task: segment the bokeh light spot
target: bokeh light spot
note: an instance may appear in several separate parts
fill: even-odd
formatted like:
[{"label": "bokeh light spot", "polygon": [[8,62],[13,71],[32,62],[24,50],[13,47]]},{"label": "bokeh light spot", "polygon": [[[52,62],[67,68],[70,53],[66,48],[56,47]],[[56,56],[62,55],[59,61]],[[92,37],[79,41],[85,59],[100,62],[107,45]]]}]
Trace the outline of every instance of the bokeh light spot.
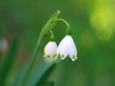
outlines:
[{"label": "bokeh light spot", "polygon": [[100,40],[105,41],[109,40],[112,36],[113,32],[113,30],[111,29],[106,29],[104,30],[98,30],[96,33],[97,36]]}]

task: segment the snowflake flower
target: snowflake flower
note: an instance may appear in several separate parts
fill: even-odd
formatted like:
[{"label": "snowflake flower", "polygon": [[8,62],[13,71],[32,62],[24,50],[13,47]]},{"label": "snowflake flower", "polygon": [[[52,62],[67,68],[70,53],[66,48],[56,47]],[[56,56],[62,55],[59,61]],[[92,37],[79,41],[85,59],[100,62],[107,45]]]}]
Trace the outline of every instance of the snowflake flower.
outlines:
[{"label": "snowflake flower", "polygon": [[60,55],[62,60],[65,59],[69,54],[69,57],[73,60],[71,61],[75,61],[77,58],[77,50],[73,40],[71,36],[72,35],[66,35],[62,40],[59,45],[57,49],[57,54],[56,59],[58,55]]},{"label": "snowflake flower", "polygon": [[49,59],[54,58],[55,59],[57,47],[57,44],[53,41],[49,41],[51,42],[48,42],[44,49],[44,57],[47,58],[51,58]]}]

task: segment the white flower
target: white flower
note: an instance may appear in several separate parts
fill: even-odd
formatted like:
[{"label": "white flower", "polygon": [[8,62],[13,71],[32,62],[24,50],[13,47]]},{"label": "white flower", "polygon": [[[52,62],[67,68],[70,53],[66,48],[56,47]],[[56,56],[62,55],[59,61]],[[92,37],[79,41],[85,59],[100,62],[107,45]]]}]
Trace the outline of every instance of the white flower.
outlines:
[{"label": "white flower", "polygon": [[69,57],[73,60],[71,61],[75,61],[76,58],[77,60],[77,50],[73,40],[71,36],[70,35],[66,35],[60,43],[57,49],[57,54],[56,58],[59,54],[60,55],[62,60],[65,59],[69,54]]},{"label": "white flower", "polygon": [[51,58],[49,59],[55,58],[56,55],[57,45],[54,41],[49,41],[51,42],[47,42],[49,43],[45,46],[44,51],[44,57],[47,58]]}]

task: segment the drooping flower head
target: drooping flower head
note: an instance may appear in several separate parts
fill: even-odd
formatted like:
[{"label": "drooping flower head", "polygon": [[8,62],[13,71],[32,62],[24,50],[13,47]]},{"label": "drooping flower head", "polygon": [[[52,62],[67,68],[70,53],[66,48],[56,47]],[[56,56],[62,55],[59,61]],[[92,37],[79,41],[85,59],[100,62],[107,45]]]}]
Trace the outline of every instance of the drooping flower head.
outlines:
[{"label": "drooping flower head", "polygon": [[67,26],[66,36],[63,38],[59,45],[57,49],[57,54],[56,58],[60,55],[62,60],[65,59],[69,54],[69,57],[73,60],[71,61],[75,61],[77,58],[77,50],[74,42],[71,36],[72,30],[69,24],[63,19],[56,19],[59,21],[63,21]]},{"label": "drooping flower head", "polygon": [[77,58],[77,50],[73,40],[71,36],[72,35],[66,35],[62,40],[59,45],[57,49],[57,56],[60,55],[62,60],[65,59],[69,54],[69,57],[73,60],[71,61],[75,61]]},{"label": "drooping flower head", "polygon": [[[45,54],[45,57],[50,58],[51,57],[52,59],[52,57],[56,59],[60,54],[61,59],[63,60],[68,56],[73,60],[71,61],[75,61],[77,58],[77,50],[74,42],[71,36],[72,31],[70,25],[63,19],[57,19],[57,21],[63,21],[67,26],[66,36],[63,38],[58,47],[58,49],[56,43],[49,42],[46,46],[44,50]],[[52,35],[51,38],[52,39],[54,37],[52,31],[50,31]]]},{"label": "drooping flower head", "polygon": [[55,58],[56,55],[57,45],[54,41],[49,41],[51,42],[48,42],[44,49],[44,57],[47,58]]},{"label": "drooping flower head", "polygon": [[50,60],[55,59],[57,47],[56,41],[55,43],[54,39],[54,35],[52,31],[52,30],[49,29],[49,31],[51,34],[50,38],[51,42],[50,40],[46,45],[44,49],[44,56],[47,60],[47,58]]}]

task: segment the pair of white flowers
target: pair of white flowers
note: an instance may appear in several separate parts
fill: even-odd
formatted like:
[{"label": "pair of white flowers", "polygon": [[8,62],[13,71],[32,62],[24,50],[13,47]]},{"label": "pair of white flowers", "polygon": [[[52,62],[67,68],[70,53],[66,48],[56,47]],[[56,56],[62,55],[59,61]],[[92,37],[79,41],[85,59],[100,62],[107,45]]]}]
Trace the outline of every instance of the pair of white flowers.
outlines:
[{"label": "pair of white flowers", "polygon": [[61,59],[64,60],[69,54],[69,57],[73,60],[71,61],[75,61],[77,58],[77,50],[73,40],[71,36],[72,35],[66,35],[62,40],[59,45],[58,48],[56,42],[54,41],[47,42],[49,43],[45,46],[44,51],[44,57],[47,58],[53,58],[56,59],[60,54]]}]

